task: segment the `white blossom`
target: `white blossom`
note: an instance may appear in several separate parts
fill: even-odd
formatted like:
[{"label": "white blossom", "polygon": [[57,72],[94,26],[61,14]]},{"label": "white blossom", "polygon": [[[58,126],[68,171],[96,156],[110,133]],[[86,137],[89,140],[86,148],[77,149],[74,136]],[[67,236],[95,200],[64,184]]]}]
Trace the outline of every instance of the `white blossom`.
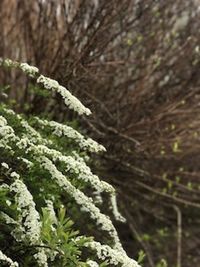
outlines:
[{"label": "white blossom", "polygon": [[2,147],[6,146],[9,150],[10,148],[7,144],[11,141],[9,140],[16,141],[16,137],[14,133],[14,129],[13,131],[12,127],[8,126],[7,121],[3,116],[0,116],[0,135],[1,139],[0,146]]},{"label": "white blossom", "polygon": [[58,82],[54,80],[49,78],[42,75],[40,75],[37,79],[37,83],[39,83],[43,84],[44,88],[55,91],[61,95],[64,100],[64,103],[71,109],[72,109],[81,115],[83,114],[90,115],[91,113],[91,111],[87,108],[74,96],[64,87],[60,85],[59,84]]},{"label": "white blossom", "polygon": [[[116,219],[120,221],[125,221],[119,212],[116,203],[115,191],[113,187],[105,181],[101,181],[98,176],[93,174],[90,169],[85,163],[84,160],[79,159],[78,161],[71,156],[65,156],[60,152],[54,149],[50,149],[45,145],[35,145],[31,142],[37,143],[37,140],[42,143],[42,139],[41,136],[36,134],[29,125],[25,123],[27,131],[30,136],[28,137],[25,136],[17,141],[17,146],[21,149],[26,150],[26,153],[30,152],[34,152],[35,155],[46,155],[52,158],[53,162],[58,160],[65,163],[65,167],[66,167],[65,171],[70,172],[77,174],[77,178],[91,184],[95,190],[97,195],[103,192],[109,192],[111,199],[111,205],[113,213]],[[10,126],[6,126],[10,127],[13,132],[14,132]]]},{"label": "white blossom", "polygon": [[72,197],[81,208],[81,210],[90,214],[91,219],[95,220],[97,225],[104,231],[107,231],[113,239],[114,245],[117,249],[121,250],[122,249],[123,250],[116,230],[111,221],[109,217],[104,214],[100,212],[99,208],[96,207],[92,199],[92,198],[87,197],[83,192],[78,189],[75,188],[67,179],[56,167],[52,162],[52,161],[47,158],[43,156],[38,159],[38,160],[41,164],[41,166],[49,172],[56,183]]},{"label": "white blossom", "polygon": [[103,199],[100,192],[98,191],[94,191],[93,194],[93,200],[95,204],[99,204],[100,205],[103,203]]},{"label": "white blossom", "polygon": [[[33,198],[31,194],[28,190],[26,186],[21,180],[17,179],[16,179],[14,183],[10,185],[10,189],[11,193],[12,191],[16,193],[15,199],[17,204],[17,208],[20,214],[17,222],[17,226],[12,232],[12,234],[18,242],[19,241],[27,242],[32,245],[42,245],[41,240],[40,242],[41,225],[39,213],[37,212]],[[45,252],[45,249],[41,248],[37,248],[38,252],[34,254],[34,258],[36,259],[39,266],[42,267],[48,267],[47,260],[47,256]]]},{"label": "white blossom", "polygon": [[48,259],[44,248],[38,248],[38,252],[32,256],[37,260],[37,262],[39,267],[48,267],[48,262],[47,264]]},{"label": "white blossom", "polygon": [[28,168],[30,168],[34,165],[33,162],[32,162],[27,159],[23,157],[17,157],[17,159],[18,159],[25,163]]},{"label": "white blossom", "polygon": [[10,267],[18,267],[19,265],[16,261],[14,262],[1,251],[0,252],[0,261],[5,263],[9,264]]},{"label": "white blossom", "polygon": [[10,126],[4,125],[6,126],[0,126],[0,136],[4,137],[4,138],[8,139],[13,136],[14,132],[12,128]]},{"label": "white blossom", "polygon": [[9,185],[8,185],[4,183],[0,185],[0,189],[9,189]]},{"label": "white blossom", "polygon": [[57,137],[65,136],[75,141],[82,149],[97,153],[97,152],[106,151],[106,149],[101,145],[97,143],[97,142],[90,138],[86,138],[81,134],[77,131],[71,127],[66,125],[61,124],[57,122],[53,121],[42,120],[38,118],[36,118],[37,122],[42,126],[44,127],[48,127],[52,128],[53,132],[52,131],[53,134],[59,136]]},{"label": "white blossom", "polygon": [[91,267],[99,267],[99,265],[96,261],[90,260],[89,259],[86,263]]},{"label": "white blossom", "polygon": [[86,165],[84,161],[79,161],[75,159],[71,156],[65,156],[60,152],[54,149],[51,149],[44,145],[35,145],[31,144],[27,150],[27,152],[34,152],[36,156],[37,155],[39,154],[41,155],[45,155],[52,158],[52,159],[55,163],[58,160],[64,163],[65,163],[65,171],[73,173],[78,174],[77,179],[79,179],[89,183],[94,187],[97,191],[102,192],[114,193],[115,191],[113,187],[111,185],[104,181],[100,181],[99,177],[96,175],[92,174],[90,168]]},{"label": "white blossom", "polygon": [[125,251],[121,251],[114,249],[107,245],[103,245],[99,242],[93,241],[85,243],[85,246],[95,251],[98,258],[103,261],[106,260],[107,260],[109,264],[113,265],[117,265],[120,264],[120,266],[125,267],[141,267],[136,261],[128,257]]},{"label": "white blossom", "polygon": [[4,92],[2,92],[1,95],[2,96],[5,98],[8,98],[8,94],[7,94]]},{"label": "white blossom", "polygon": [[20,177],[19,174],[15,173],[17,172],[13,172],[9,175],[13,178],[17,178],[18,179]]},{"label": "white blossom", "polygon": [[52,223],[57,223],[57,220],[56,215],[54,209],[53,203],[52,201],[48,199],[49,200],[44,201],[46,202],[46,206],[45,208],[48,212]]},{"label": "white blossom", "polygon": [[96,196],[100,196],[95,200],[99,199],[101,202],[101,198],[100,193],[104,192],[108,192],[110,194],[111,206],[115,219],[119,221],[124,222],[126,221],[124,217],[119,213],[117,205],[116,196],[115,190],[111,185],[104,181],[101,181],[98,176],[93,174],[90,169],[85,163],[86,162],[78,160],[80,161],[75,160],[72,156],[65,156],[61,153],[58,151],[52,149],[46,148],[48,147],[41,145],[39,145],[33,149],[37,151],[37,153],[38,153],[52,157],[52,160],[56,162],[58,160],[65,163],[65,167],[66,167],[65,171],[67,171],[78,174],[77,179],[79,179],[90,183],[96,191],[95,192]]},{"label": "white blossom", "polygon": [[[37,131],[31,126],[29,124],[26,120],[22,119],[24,118],[18,114],[16,114],[13,110],[5,108],[4,111],[5,113],[11,115],[15,117],[20,121],[21,125],[26,131],[25,138],[27,137],[27,141],[29,139],[31,139],[31,142],[36,143],[40,143],[48,145],[51,145],[52,143],[52,142],[46,139],[42,138],[41,134]],[[6,124],[7,126],[7,122],[6,120]]]},{"label": "white blossom", "polygon": [[116,195],[113,194],[111,197],[111,208],[113,212],[113,214],[116,220],[123,222],[126,222],[126,219],[120,214],[117,206],[117,202]]},{"label": "white blossom", "polygon": [[2,217],[8,225],[9,224],[19,225],[19,223],[12,218],[10,216],[3,212],[0,212],[0,213]]},{"label": "white blossom", "polygon": [[11,205],[11,201],[10,200],[6,200],[6,203],[9,207]]},{"label": "white blossom", "polygon": [[9,59],[1,59],[0,61],[0,65],[5,65],[8,67],[19,68],[30,77],[38,77],[37,79],[37,83],[43,84],[44,88],[46,89],[55,91],[61,95],[63,99],[65,104],[71,109],[72,109],[81,115],[83,114],[88,115],[92,114],[91,113],[90,109],[87,108],[74,96],[63,86],[59,85],[60,84],[56,81],[52,79],[39,74],[39,69],[26,63],[19,63],[15,61],[13,61]]},{"label": "white blossom", "polygon": [[7,163],[3,162],[2,164],[1,162],[2,167],[6,168],[4,169],[9,169],[9,167]]},{"label": "white blossom", "polygon": [[[9,149],[9,153],[13,156],[17,154],[16,158],[24,162],[28,167],[35,166],[39,163],[42,168],[49,172],[50,176],[60,189],[66,192],[76,203],[80,208],[80,212],[86,212],[101,230],[105,231],[111,236],[112,247],[107,245],[103,245],[95,241],[85,243],[88,248],[95,251],[98,259],[103,261],[106,260],[112,265],[119,265],[123,267],[140,267],[137,263],[128,257],[123,249],[116,230],[109,216],[102,213],[99,208],[95,205],[97,200],[102,201],[102,193],[105,192],[109,194],[111,208],[116,219],[124,222],[125,220],[119,212],[117,206],[115,189],[108,183],[100,180],[98,176],[92,173],[86,162],[86,156],[82,157],[78,155],[75,151],[60,152],[56,145],[48,138],[43,138],[41,134],[30,125],[23,117],[4,107],[3,113],[6,116],[0,116],[0,147],[5,150]],[[36,251],[33,257],[37,262],[37,266],[44,267],[48,267],[48,259],[54,261],[57,252],[46,248],[41,239],[41,225],[40,216],[37,210],[34,200],[25,183],[20,179],[20,175],[13,170],[10,175],[14,181],[11,185],[3,184],[0,187],[2,189],[10,190],[14,198],[16,206],[16,218],[14,219],[1,211],[1,216],[7,224],[12,224],[13,229],[11,233],[17,242],[35,246]],[[37,79],[37,83],[42,84],[45,88],[58,93],[63,97],[64,101],[67,106],[80,114],[90,115],[91,111],[82,105],[80,101],[56,81],[39,74],[39,70],[35,67],[31,66],[26,63],[19,63],[8,59],[4,60],[0,59],[0,64],[12,68],[19,68],[29,76]],[[57,138],[64,137],[71,139],[79,146],[81,150],[86,150],[93,152],[105,151],[105,148],[90,138],[87,138],[69,126],[60,124],[54,121],[47,121],[36,118],[39,126],[48,127],[52,130],[52,134],[57,136]],[[90,185],[94,190],[93,194],[95,201],[74,186],[65,174],[76,178]],[[57,230],[53,227],[58,223],[54,209],[53,201],[56,199],[52,197],[52,200],[46,200],[46,206],[44,209],[48,210],[52,225],[52,230]],[[0,261],[4,261],[14,267],[19,265],[0,252]],[[6,118],[11,116],[17,120],[16,132],[7,121]],[[96,267],[100,265],[94,260],[88,260],[87,263],[90,267]],[[9,169],[8,164],[4,162],[0,165],[5,169]],[[23,129],[20,135],[18,135],[18,125],[21,125]],[[63,168],[62,172],[55,167],[57,163]],[[9,206],[14,202],[7,199],[5,203]],[[16,153],[16,146],[19,153]]]},{"label": "white blossom", "polygon": [[19,139],[17,143],[16,144],[18,148],[22,150],[26,150],[26,148],[32,145],[33,145],[32,140],[29,138],[25,136],[23,138]]},{"label": "white blossom", "polygon": [[7,125],[7,120],[2,116],[0,116],[0,127]]},{"label": "white blossom", "polygon": [[20,233],[20,237],[16,237],[22,240],[26,240],[30,242],[30,244],[37,244],[40,238],[40,234],[41,226],[39,213],[36,210],[32,195],[31,194],[28,190],[26,186],[21,180],[17,179],[11,184],[10,189],[10,191],[16,193],[15,199],[17,204],[18,209],[20,213],[19,220],[18,222],[21,224],[21,228],[16,231],[12,232],[15,236]]},{"label": "white blossom", "polygon": [[28,65],[30,64],[25,63],[21,63],[19,66],[19,67],[23,72],[27,74],[31,77],[35,77],[39,72],[39,69],[36,67]]},{"label": "white blossom", "polygon": [[0,65],[5,65],[7,67],[17,67],[18,65],[18,63],[17,62],[7,58],[8,59],[4,59],[0,58]]},{"label": "white blossom", "polygon": [[107,192],[110,194],[111,200],[111,205],[115,218],[120,221],[125,221],[124,219],[119,212],[116,203],[115,191],[113,187],[111,185],[104,181],[100,181],[100,180],[97,175],[95,175],[91,172],[90,168],[86,165],[84,161],[79,159],[79,160],[74,159],[72,156],[65,156],[60,152],[56,150],[52,149],[49,149],[47,146],[43,145],[35,145],[31,142],[37,143],[36,140],[42,140],[40,136],[34,133],[35,130],[29,129],[29,126],[27,126],[29,134],[31,131],[30,137],[32,137],[32,139],[29,138],[25,136],[25,137],[18,140],[17,145],[20,149],[22,149],[26,150],[26,153],[30,152],[34,152],[35,155],[46,155],[51,157],[53,161],[57,161],[58,160],[65,163],[66,167],[65,171],[67,171],[78,174],[77,175],[77,179],[78,179],[82,180],[91,184],[96,191],[96,195],[102,192]]},{"label": "white blossom", "polygon": [[46,140],[41,137],[40,133],[35,130],[34,128],[29,125],[27,121],[23,120],[20,116],[19,119],[20,117],[22,127],[25,128],[27,133],[25,134],[28,135],[30,137],[31,137],[32,142],[36,142],[40,141],[46,144],[47,142]]}]

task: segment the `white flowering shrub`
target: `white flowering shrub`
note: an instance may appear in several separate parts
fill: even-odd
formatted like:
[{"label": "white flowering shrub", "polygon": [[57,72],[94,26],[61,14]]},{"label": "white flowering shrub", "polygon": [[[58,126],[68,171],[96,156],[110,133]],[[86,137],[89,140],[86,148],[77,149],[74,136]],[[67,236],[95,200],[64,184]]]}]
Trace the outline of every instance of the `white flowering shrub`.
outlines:
[{"label": "white flowering shrub", "polygon": [[[109,204],[115,219],[124,222],[125,220],[119,212],[117,207],[115,190],[111,185],[99,179],[91,170],[87,163],[90,154],[105,151],[104,147],[93,140],[84,136],[70,126],[36,117],[28,119],[8,108],[5,104],[1,103],[0,108],[0,240],[0,266],[39,266],[44,267],[48,266],[63,267],[92,266],[119,266],[134,267],[139,266],[137,262],[127,256],[121,244],[116,230],[109,216],[104,214],[101,210],[101,205],[103,201],[103,195],[107,195],[109,199]],[[91,111],[86,107],[64,87],[57,82],[40,74],[38,69],[25,63],[20,63],[5,59],[0,59],[0,66],[4,68],[18,68],[27,75],[36,83],[45,89],[54,91],[61,95],[66,105],[80,114],[90,115]],[[97,240],[83,232],[88,227],[98,229],[102,236],[101,240]]]}]

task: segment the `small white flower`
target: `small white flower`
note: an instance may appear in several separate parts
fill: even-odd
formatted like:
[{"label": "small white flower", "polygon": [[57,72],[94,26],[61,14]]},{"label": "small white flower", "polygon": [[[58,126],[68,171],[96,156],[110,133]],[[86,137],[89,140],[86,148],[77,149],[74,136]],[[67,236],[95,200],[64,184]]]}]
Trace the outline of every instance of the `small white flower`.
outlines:
[{"label": "small white flower", "polygon": [[46,256],[45,249],[43,248],[39,248],[37,253],[33,255],[35,256],[33,256],[37,261],[38,265],[41,267],[48,267],[47,258],[47,254]]},{"label": "small white flower", "polygon": [[25,63],[21,63],[19,66],[19,67],[23,72],[27,74],[31,77],[35,77],[39,72],[39,69],[36,67],[28,65],[30,64]]},{"label": "small white flower", "polygon": [[58,137],[65,136],[70,139],[74,140],[83,150],[88,150],[88,151],[96,153],[106,151],[105,147],[97,143],[97,142],[90,138],[86,138],[81,134],[70,126],[61,124],[57,122],[53,121],[42,120],[36,117],[36,119],[40,126],[45,127],[50,127],[53,131],[52,133]]},{"label": "small white flower", "polygon": [[111,209],[113,210],[113,214],[116,220],[123,222],[126,222],[126,220],[120,213],[117,206],[117,202],[116,195],[113,194],[110,199],[111,199]]},{"label": "small white flower", "polygon": [[118,234],[112,222],[109,217],[102,213],[101,212],[98,207],[96,207],[92,199],[92,198],[86,196],[83,192],[78,189],[75,188],[68,180],[56,167],[47,157],[42,156],[42,157],[36,159],[40,162],[40,163],[42,167],[48,171],[51,175],[52,177],[59,186],[61,188],[67,192],[71,197],[73,197],[76,202],[81,208],[81,210],[90,214],[91,219],[95,220],[97,225],[104,231],[108,232],[112,238],[116,248],[120,250],[123,250],[121,243],[119,239]]},{"label": "small white flower", "polygon": [[[18,207],[18,209],[21,214],[21,215],[18,222],[21,226],[20,229],[13,230],[13,234],[15,238],[17,232],[18,234],[17,240],[22,240],[24,239],[29,240],[30,244],[34,244],[39,242],[40,236],[40,229],[41,227],[40,218],[39,214],[35,208],[35,204],[33,200],[33,198],[31,194],[28,190],[26,186],[21,180],[17,179],[16,179],[14,183],[10,185],[10,191],[16,193],[15,199]],[[21,236],[19,238],[19,232]]]},{"label": "small white flower", "polygon": [[58,82],[54,80],[49,78],[42,75],[40,75],[37,80],[37,83],[39,83],[43,84],[44,88],[55,91],[61,95],[64,100],[64,103],[71,109],[72,109],[81,115],[83,114],[90,115],[91,113],[91,111],[87,108],[74,96],[64,87],[60,85],[59,84]]},{"label": "small white flower", "polygon": [[7,120],[2,116],[0,116],[0,127],[8,125],[7,124]]},{"label": "small white flower", "polygon": [[87,244],[84,245],[92,250],[95,250],[96,252],[97,257],[101,260],[106,260],[112,265],[119,265],[123,267],[141,267],[136,261],[128,257],[125,251],[121,251],[114,249],[107,245],[103,245],[99,242],[93,241],[85,243]]},{"label": "small white flower", "polygon": [[2,164],[1,162],[2,167],[6,168],[4,169],[9,169],[9,167],[7,163],[3,162]]},{"label": "small white flower", "polygon": [[51,200],[47,200],[45,201],[47,205],[45,208],[49,213],[50,219],[51,217],[51,222],[53,223],[57,223],[57,220],[56,215],[54,209],[53,202]]},{"label": "small white flower", "polygon": [[18,178],[20,177],[19,174],[15,173],[17,172],[12,172],[10,175],[11,177],[19,179]]},{"label": "small white flower", "polygon": [[90,260],[89,259],[86,263],[91,267],[99,267],[99,265],[96,261]]},{"label": "small white flower", "polygon": [[6,200],[6,203],[9,207],[11,205],[11,201],[10,200]]},{"label": "small white flower", "polygon": [[0,252],[0,262],[3,262],[9,264],[10,267],[18,267],[19,266],[17,262],[14,262],[1,251]]}]

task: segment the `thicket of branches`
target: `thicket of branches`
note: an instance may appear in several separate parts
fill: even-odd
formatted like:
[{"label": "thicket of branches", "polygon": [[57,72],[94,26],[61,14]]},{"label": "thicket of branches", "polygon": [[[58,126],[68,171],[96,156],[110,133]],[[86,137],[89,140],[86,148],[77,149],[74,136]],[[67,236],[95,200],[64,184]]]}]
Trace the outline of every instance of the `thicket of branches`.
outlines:
[{"label": "thicket of branches", "polygon": [[[143,247],[147,256],[147,266],[155,266],[161,256],[165,257],[170,265],[175,264],[186,267],[200,259],[198,248],[200,240],[197,236],[199,224],[198,216],[199,208],[199,144],[199,71],[200,55],[199,32],[200,26],[198,1],[140,1],[133,0],[93,1],[37,1],[29,2],[24,0],[18,1],[3,0],[0,4],[1,16],[0,28],[2,36],[0,51],[1,56],[26,61],[38,66],[42,72],[55,78],[80,97],[93,111],[93,117],[82,120],[83,125],[87,125],[87,129],[107,147],[108,153],[104,158],[104,168],[99,169],[118,189],[124,214],[128,217],[129,231],[121,230],[130,254],[137,241],[139,247]],[[41,107],[45,106],[45,111],[52,118],[62,121],[66,118],[76,118],[73,113],[68,113],[56,94],[52,102],[47,102],[38,89],[30,94],[28,85],[23,87],[24,79],[19,79],[16,73],[12,73],[12,78],[21,90],[8,89],[9,94],[17,100],[16,109],[36,114],[42,112]],[[5,85],[11,77],[7,74],[1,72],[0,76]],[[29,101],[29,106],[23,104]],[[128,242],[127,237],[132,236]]]}]

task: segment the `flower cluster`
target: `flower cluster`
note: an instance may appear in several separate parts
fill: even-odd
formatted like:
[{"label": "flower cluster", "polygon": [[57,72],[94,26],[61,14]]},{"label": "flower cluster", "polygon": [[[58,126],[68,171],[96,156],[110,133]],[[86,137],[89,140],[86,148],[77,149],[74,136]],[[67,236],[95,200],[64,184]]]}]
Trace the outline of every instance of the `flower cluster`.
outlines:
[{"label": "flower cluster", "polygon": [[92,260],[88,260],[87,262],[88,266],[93,267],[99,267],[99,264],[96,262]]},{"label": "flower cluster", "polygon": [[99,242],[93,241],[86,243],[86,246],[95,251],[97,256],[100,260],[106,260],[112,265],[116,265],[120,264],[120,266],[125,267],[140,267],[138,263],[134,260],[129,258],[123,251],[121,251],[114,249],[107,245],[103,245]]},{"label": "flower cluster", "polygon": [[101,145],[97,143],[97,142],[90,138],[86,138],[81,134],[77,131],[71,127],[57,122],[53,121],[42,120],[38,118],[36,118],[36,120],[41,127],[47,129],[45,128],[50,127],[53,131],[52,133],[57,136],[60,137],[65,136],[70,139],[74,140],[80,147],[81,149],[90,151],[91,152],[97,153],[102,151],[106,151],[106,149]]},{"label": "flower cluster", "polygon": [[82,103],[75,97],[64,87],[60,85],[59,84],[58,82],[54,80],[49,78],[42,75],[40,75],[37,80],[37,83],[42,84],[46,89],[53,90],[61,95],[64,100],[64,103],[71,109],[75,111],[79,114],[81,115],[83,114],[90,115],[91,113],[91,112],[88,108],[84,107]]},{"label": "flower cluster", "polygon": [[8,144],[10,141],[14,141],[15,142],[17,138],[14,133],[14,131],[11,127],[7,125],[7,120],[2,116],[0,116],[0,147],[1,147],[7,150],[11,150],[12,151],[11,145],[10,147]]},{"label": "flower cluster", "polygon": [[116,248],[122,249],[117,232],[111,221],[109,217],[100,212],[99,208],[97,208],[93,202],[92,198],[87,197],[84,193],[74,187],[67,179],[56,167],[52,162],[52,161],[47,158],[43,156],[37,159],[41,164],[43,168],[47,170],[51,175],[51,176],[56,182],[59,186],[61,188],[65,190],[71,197],[75,199],[76,203],[81,207],[81,211],[83,211],[89,213],[91,218],[96,221],[96,224],[100,226],[102,230],[109,232],[110,235],[113,239]]},{"label": "flower cluster", "polygon": [[8,264],[9,264],[10,267],[18,267],[19,266],[17,262],[14,262],[1,251],[0,252],[0,262],[2,262]]},{"label": "flower cluster", "polygon": [[[66,167],[65,171],[71,173],[75,172],[77,174],[77,179],[82,180],[91,184],[96,191],[100,193],[104,191],[110,193],[111,197],[111,206],[114,215],[116,219],[120,221],[124,221],[124,219],[118,211],[116,201],[115,191],[113,187],[109,184],[105,182],[100,180],[98,176],[93,174],[90,169],[85,163],[84,161],[77,160],[71,156],[65,156],[60,152],[56,150],[47,148],[49,147],[42,145],[35,146],[32,144],[30,144],[30,138],[25,137],[17,142],[18,147],[22,149],[29,147],[26,152],[31,151],[38,155],[38,154],[50,156],[55,163],[58,160],[65,163],[65,167]],[[21,121],[21,125],[27,130],[27,135],[33,139],[31,139],[33,143],[48,143],[48,141],[42,139],[41,135],[37,132],[25,121],[20,117],[22,116],[17,115],[18,119]],[[28,162],[25,158],[22,160]]]},{"label": "flower cluster", "polygon": [[65,104],[71,109],[75,111],[79,114],[81,115],[85,114],[86,115],[90,115],[91,113],[90,109],[87,108],[74,96],[63,86],[60,85],[57,81],[47,77],[39,74],[39,69],[26,63],[21,63],[8,59],[4,59],[0,58],[0,66],[5,66],[9,68],[18,68],[20,69],[31,78],[35,78],[37,83],[43,85],[45,89],[51,90],[56,92],[61,95],[63,99]]},{"label": "flower cluster", "polygon": [[37,67],[31,66],[26,63],[21,63],[19,66],[22,71],[26,74],[29,75],[29,76],[34,78],[39,72],[39,69]]},{"label": "flower cluster", "polygon": [[26,240],[31,244],[37,244],[40,238],[40,227],[41,227],[39,214],[36,210],[32,195],[31,194],[28,190],[25,184],[18,178],[20,177],[15,175],[13,176],[11,172],[11,176],[16,178],[16,180],[12,183],[10,187],[10,191],[15,193],[15,200],[20,214],[18,224],[19,222],[20,228],[21,229],[16,229],[13,233],[16,238],[16,239],[20,239],[17,241]]},{"label": "flower cluster", "polygon": [[[54,121],[49,121],[35,118],[29,122],[22,116],[17,114],[3,105],[0,105],[0,148],[6,156],[2,158],[0,169],[2,173],[0,188],[2,195],[11,194],[5,201],[6,210],[0,210],[0,217],[5,223],[11,227],[10,233],[16,242],[25,246],[33,246],[35,251],[31,253],[31,263],[41,267],[48,267],[48,262],[59,260],[63,257],[65,262],[67,262],[68,251],[65,247],[65,243],[70,242],[69,248],[73,243],[75,248],[83,246],[88,249],[88,254],[95,252],[96,258],[88,258],[86,262],[87,266],[94,267],[99,266],[99,262],[105,261],[109,263],[107,264],[125,267],[140,267],[135,261],[129,258],[123,248],[116,230],[109,216],[105,214],[101,211],[101,206],[96,205],[98,199],[101,204],[104,194],[109,196],[111,209],[115,218],[120,221],[125,222],[125,220],[118,210],[115,189],[108,183],[99,179],[97,175],[93,174],[90,168],[86,163],[87,151],[92,152],[105,151],[105,148],[93,140],[84,136],[69,126],[58,123]],[[57,210],[53,209],[59,203],[64,204],[63,200],[64,196],[63,191],[69,199],[80,213],[85,213],[99,230],[107,232],[109,239],[109,245],[100,243],[95,241],[86,241],[78,243],[82,237],[74,238],[74,234],[67,236],[66,233],[62,234],[61,229],[68,229],[67,222],[62,214],[60,221],[57,217]],[[53,90],[61,94],[66,104],[80,114],[90,115],[90,111],[82,105],[80,101],[73,96],[66,88],[60,86],[58,82],[48,78],[39,74],[39,70],[25,63],[20,63],[7,60],[0,60],[0,65],[19,68],[30,77],[36,78],[38,83],[42,84],[47,89]],[[76,151],[59,146],[59,142],[62,138],[72,145],[75,143],[79,146],[78,152],[84,150],[84,157]],[[0,251],[0,261],[7,263],[14,267],[18,265]],[[87,193],[89,188],[92,191],[88,197]],[[84,190],[76,184],[79,184],[88,190]],[[78,250],[75,260],[81,254]],[[51,194],[54,189],[55,196]],[[49,242],[52,246],[46,246]],[[50,132],[46,133],[47,127]],[[14,207],[16,211],[12,214]],[[44,183],[48,180],[48,185]],[[48,216],[44,215],[48,212]]]}]

